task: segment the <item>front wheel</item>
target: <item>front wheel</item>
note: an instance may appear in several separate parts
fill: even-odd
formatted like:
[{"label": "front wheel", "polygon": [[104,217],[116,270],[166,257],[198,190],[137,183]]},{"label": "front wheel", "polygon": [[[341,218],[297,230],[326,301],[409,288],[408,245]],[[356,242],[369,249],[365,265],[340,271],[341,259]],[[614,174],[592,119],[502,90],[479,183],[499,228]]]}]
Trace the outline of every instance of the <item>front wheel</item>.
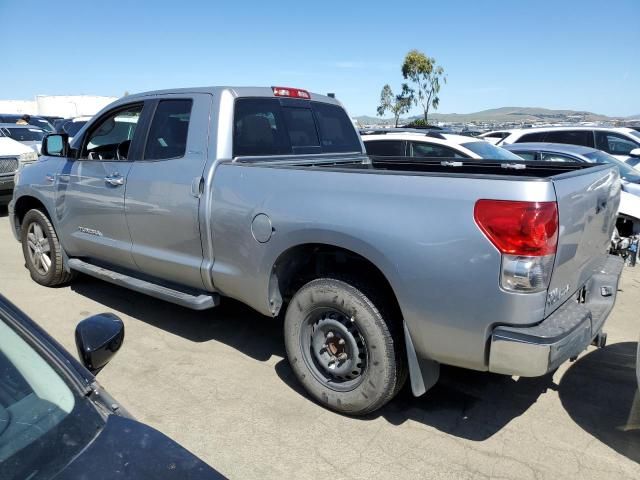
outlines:
[{"label": "front wheel", "polygon": [[375,300],[367,288],[357,288],[354,283],[331,278],[320,278],[307,283],[294,295],[286,311],[284,327],[287,356],[297,378],[316,401],[331,409],[345,414],[360,415],[372,412],[387,403],[401,387],[405,379],[403,372],[404,356],[402,338],[395,323],[401,319],[385,318],[392,309],[386,309],[384,302]]},{"label": "front wheel", "polygon": [[72,275],[64,270],[62,250],[55,230],[48,217],[41,210],[33,209],[28,211],[23,219],[21,229],[21,242],[27,269],[31,272],[31,278],[38,283],[45,286],[57,286],[71,281]]}]

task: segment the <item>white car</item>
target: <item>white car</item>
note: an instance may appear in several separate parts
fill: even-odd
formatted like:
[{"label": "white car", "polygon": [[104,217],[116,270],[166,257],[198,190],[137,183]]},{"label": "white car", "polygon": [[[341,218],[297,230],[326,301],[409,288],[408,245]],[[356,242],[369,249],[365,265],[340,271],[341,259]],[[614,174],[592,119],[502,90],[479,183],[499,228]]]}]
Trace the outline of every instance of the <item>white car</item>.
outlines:
[{"label": "white car", "polygon": [[619,159],[628,163],[636,169],[640,169],[640,132],[631,128],[593,127],[536,127],[534,128],[510,130],[510,134],[497,143],[497,145],[506,145],[516,143],[527,143],[534,142],[557,143],[579,145],[599,149]]},{"label": "white car", "polygon": [[487,159],[523,161],[516,155],[481,139],[474,137],[444,133],[431,130],[424,131],[407,129],[386,129],[384,130],[362,130],[361,134],[367,153],[373,156],[386,156],[434,158]]},{"label": "white car", "polygon": [[13,192],[14,182],[14,177],[17,170],[23,165],[37,160],[38,156],[37,152],[25,145],[6,136],[0,132],[0,205],[7,204],[10,200]]},{"label": "white car", "polygon": [[31,148],[40,154],[42,140],[49,133],[38,127],[30,125],[0,123],[0,133]]}]

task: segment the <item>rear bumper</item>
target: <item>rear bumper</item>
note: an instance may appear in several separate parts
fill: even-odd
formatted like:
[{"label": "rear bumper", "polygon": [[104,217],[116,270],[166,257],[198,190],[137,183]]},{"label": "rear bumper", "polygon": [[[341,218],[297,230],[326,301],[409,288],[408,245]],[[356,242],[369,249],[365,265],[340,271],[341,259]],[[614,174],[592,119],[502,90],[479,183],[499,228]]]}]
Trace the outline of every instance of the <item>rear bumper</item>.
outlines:
[{"label": "rear bumper", "polygon": [[499,326],[493,330],[490,341],[489,370],[496,373],[529,377],[541,376],[556,368],[568,359],[576,356],[590,345],[595,336],[599,333],[615,302],[619,278],[625,262],[619,257],[608,256],[602,268],[588,280],[585,286],[584,303],[579,303],[577,296],[567,301],[541,323],[530,327],[515,327]]}]

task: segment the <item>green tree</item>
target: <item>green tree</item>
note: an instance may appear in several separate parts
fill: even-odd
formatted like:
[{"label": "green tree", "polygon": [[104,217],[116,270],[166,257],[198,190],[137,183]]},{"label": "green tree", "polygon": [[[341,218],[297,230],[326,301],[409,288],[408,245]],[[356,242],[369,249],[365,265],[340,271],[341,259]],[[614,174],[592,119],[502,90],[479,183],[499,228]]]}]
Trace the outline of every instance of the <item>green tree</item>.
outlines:
[{"label": "green tree", "polygon": [[439,105],[439,94],[442,83],[446,83],[446,78],[443,67],[436,64],[435,58],[429,57],[417,50],[411,50],[405,57],[402,67],[402,73],[404,78],[409,80],[414,83],[415,87],[412,97],[414,101],[415,105],[421,105],[423,109],[425,122],[428,123],[428,114],[430,108],[437,109]]},{"label": "green tree", "polygon": [[395,122],[395,126],[397,128],[400,116],[409,112],[413,101],[413,93],[406,83],[402,85],[402,92],[398,95],[395,96],[390,86],[386,84],[381,91],[380,100],[380,104],[377,108],[377,114],[382,117],[388,110],[393,114]]}]

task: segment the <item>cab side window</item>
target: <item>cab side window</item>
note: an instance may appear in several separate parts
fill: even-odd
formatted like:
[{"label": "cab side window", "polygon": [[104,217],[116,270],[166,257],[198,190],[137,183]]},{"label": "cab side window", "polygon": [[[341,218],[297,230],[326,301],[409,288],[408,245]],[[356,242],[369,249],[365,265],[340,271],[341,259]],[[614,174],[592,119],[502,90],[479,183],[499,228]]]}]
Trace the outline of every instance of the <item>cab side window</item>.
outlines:
[{"label": "cab side window", "polygon": [[628,155],[633,150],[640,147],[636,143],[626,137],[623,136],[616,133],[600,131],[596,131],[596,148],[604,151],[612,155]]},{"label": "cab side window", "polygon": [[122,108],[109,115],[90,131],[80,157],[92,160],[114,160],[123,161],[127,160],[130,146],[143,108],[143,104],[138,104]]},{"label": "cab side window", "polygon": [[192,100],[188,99],[174,99],[170,100],[161,100],[158,104],[150,128],[144,152],[144,160],[157,160],[184,157],[186,150],[190,118],[192,106]]}]

